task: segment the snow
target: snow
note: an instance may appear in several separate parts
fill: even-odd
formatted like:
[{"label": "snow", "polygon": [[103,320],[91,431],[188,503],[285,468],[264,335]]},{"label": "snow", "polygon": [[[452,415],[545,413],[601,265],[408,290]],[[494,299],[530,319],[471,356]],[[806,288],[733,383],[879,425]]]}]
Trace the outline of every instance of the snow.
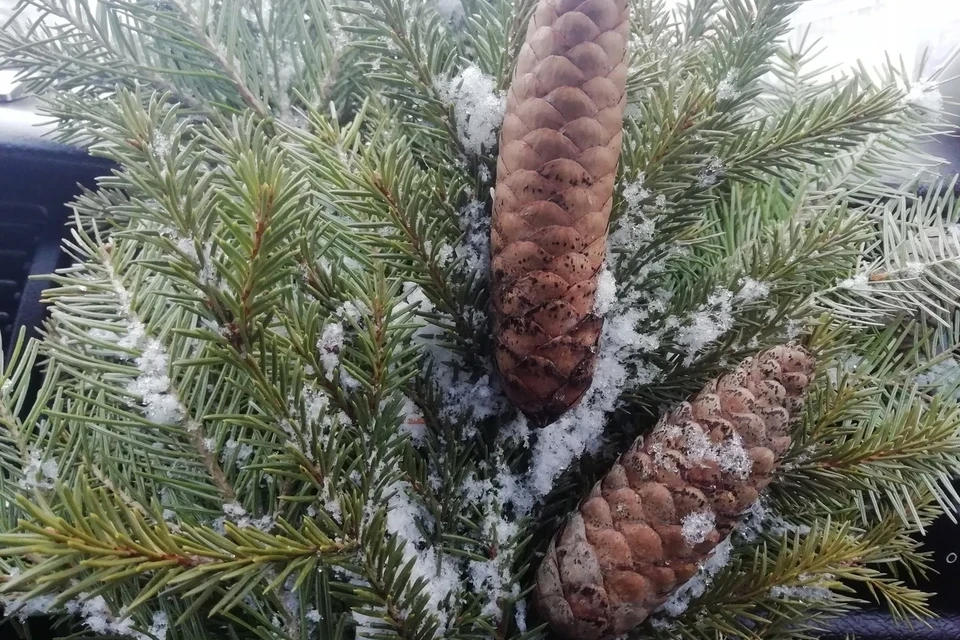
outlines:
[{"label": "snow", "polygon": [[175,239],[175,245],[178,250],[179,251],[195,262],[199,263],[200,259],[196,250],[195,241],[191,238],[180,236]]},{"label": "snow", "polygon": [[[644,318],[643,310],[631,308],[613,316],[607,321],[607,337],[620,346],[623,355],[632,357],[639,353],[653,353],[659,348],[660,342],[659,336],[655,334],[644,334],[637,332],[636,328]],[[634,381],[638,384],[645,384],[651,380],[640,381],[640,376]]]},{"label": "snow", "polygon": [[[752,469],[752,462],[738,433],[734,432],[731,437],[718,443],[713,441],[697,424],[676,425],[661,421],[655,428],[655,435],[662,433],[666,438],[677,442],[687,464],[705,461],[715,461],[723,471],[740,478],[746,478]],[[657,442],[650,449],[655,464],[672,471],[676,470],[674,459],[664,456],[663,443]]]},{"label": "snow", "polygon": [[498,490],[498,501],[504,505],[511,505],[517,517],[525,516],[532,512],[536,499],[529,483],[529,479],[512,473],[505,463],[500,461],[497,476]]},{"label": "snow", "polygon": [[150,147],[153,154],[157,159],[163,161],[169,154],[172,148],[172,142],[170,138],[159,131],[155,131],[151,139]]},{"label": "snow", "polygon": [[[7,616],[14,616],[21,622],[32,616],[45,616],[55,613],[54,603],[59,594],[54,593],[35,596],[26,600],[7,594],[0,594],[0,604]],[[6,575],[11,578],[18,576],[21,572],[19,568],[13,566]]]},{"label": "snow", "polygon": [[460,585],[460,576],[453,558],[447,555],[442,555],[438,549],[433,547],[419,548],[427,543],[418,525],[418,521],[433,522],[424,508],[415,502],[410,494],[408,482],[398,482],[392,487],[393,492],[388,501],[386,527],[389,532],[398,538],[402,546],[405,564],[413,560],[411,582],[421,578],[425,583],[424,592],[428,596],[427,610],[435,616],[440,623],[440,629],[446,629],[449,613],[444,610],[443,603]]},{"label": "snow", "polygon": [[769,295],[771,288],[769,283],[758,281],[749,277],[745,277],[740,280],[739,284],[740,288],[736,295],[736,299],[741,302],[750,303],[762,300]]},{"label": "snow", "polygon": [[694,361],[698,353],[733,327],[732,303],[733,295],[729,290],[719,289],[709,296],[707,303],[703,305],[693,314],[688,322],[677,331],[675,339],[677,344],[686,347],[687,358],[684,363],[687,367]]},{"label": "snow", "polygon": [[610,311],[617,302],[617,290],[615,278],[609,267],[605,264],[598,275],[595,296],[595,312],[603,316]]},{"label": "snow", "polygon": [[[645,174],[641,172],[636,180],[626,185],[622,191],[625,208],[622,216],[617,220],[616,225],[609,238],[609,244],[611,248],[622,248],[634,250],[638,250],[653,239],[656,226],[655,220],[644,216],[643,204],[653,196],[652,192],[644,187]],[[665,198],[662,194],[655,197],[656,207],[662,209],[665,204]],[[618,254],[613,252],[614,257]]]},{"label": "snow", "polygon": [[142,397],[145,417],[153,423],[166,425],[175,424],[181,421],[186,412],[179,399],[171,390],[171,381],[167,374],[169,359],[164,347],[159,341],[153,338],[140,337],[139,341],[142,351],[136,362],[141,374],[126,387],[131,392]]},{"label": "snow", "polygon": [[942,113],[944,101],[937,82],[926,79],[920,79],[912,84],[904,98],[904,102],[909,105],[917,107],[925,111],[936,114]]},{"label": "snow", "polygon": [[921,276],[926,269],[926,264],[922,262],[915,262],[911,261],[906,263],[904,271],[907,276],[911,278],[916,278]]},{"label": "snow", "polygon": [[[312,383],[304,384],[302,392],[305,413],[308,421],[318,421],[329,405],[329,400],[327,396],[316,388]],[[292,412],[295,416],[300,410],[296,407],[292,407]],[[342,415],[338,417],[342,421],[346,416]]]},{"label": "snow", "polygon": [[636,250],[644,246],[653,239],[656,227],[655,221],[647,218],[642,218],[642,214],[638,214],[639,219],[627,219],[626,216],[618,220],[616,228],[609,238],[610,246],[628,248]]},{"label": "snow", "polygon": [[156,611],[152,617],[152,622],[147,632],[151,636],[157,640],[165,640],[170,626],[168,617],[165,611]]},{"label": "snow", "polygon": [[83,601],[80,607],[80,612],[84,619],[85,624],[96,633],[104,634],[111,631],[123,635],[128,635],[128,630],[125,624],[122,628],[117,628],[112,621],[112,614],[103,596],[96,596],[96,597]]},{"label": "snow", "polygon": [[811,531],[810,525],[792,523],[787,521],[782,517],[777,515],[771,515],[769,529],[772,534],[776,536],[781,536],[786,534],[803,536],[808,535]]},{"label": "snow", "polygon": [[166,425],[179,423],[187,412],[171,387],[171,382],[168,376],[169,357],[162,343],[147,334],[145,326],[133,311],[131,304],[131,296],[109,262],[104,263],[123,314],[128,322],[127,333],[116,342],[121,348],[141,351],[135,362],[141,373],[128,384],[127,390],[141,397],[145,417],[153,423]]},{"label": "snow", "polygon": [[515,604],[515,620],[518,630],[521,634],[525,634],[528,628],[527,623],[526,600],[518,600]]},{"label": "snow", "polygon": [[[144,325],[137,320],[133,320],[129,325],[127,334],[120,338],[117,343],[119,347],[127,349],[139,349],[146,336],[146,331]],[[128,316],[133,312],[129,310],[129,302],[124,306]],[[125,296],[118,296],[122,302]]]},{"label": "snow", "polygon": [[459,22],[464,17],[464,9],[460,0],[435,0],[435,9],[439,15],[451,23]]},{"label": "snow", "polygon": [[652,196],[652,192],[644,187],[645,174],[641,172],[637,179],[623,187],[622,194],[626,206],[625,215],[635,215],[641,212],[643,203]]},{"label": "snow", "polygon": [[719,158],[714,157],[709,160],[701,170],[698,176],[698,186],[702,188],[706,188],[716,184],[723,169],[723,165]]},{"label": "snow", "polygon": [[476,379],[469,373],[448,363],[435,361],[434,366],[435,379],[444,395],[443,407],[440,412],[440,417],[452,421],[465,420],[471,425],[500,413],[506,409],[507,403],[498,386],[494,386],[489,375],[483,375]]},{"label": "snow", "polygon": [[224,513],[232,518],[241,518],[247,516],[247,511],[238,503],[234,502],[232,503],[225,503],[222,508]]},{"label": "snow", "polygon": [[754,542],[760,535],[766,526],[767,522],[771,516],[771,511],[764,497],[762,495],[761,498],[753,502],[745,511],[741,513],[740,518],[735,530],[742,538],[748,542]]},{"label": "snow", "polygon": [[[256,528],[262,531],[268,531],[273,528],[275,522],[272,516],[266,515],[256,519],[251,517],[243,506],[238,503],[235,502],[231,503],[225,503],[222,508],[224,513],[240,528],[247,528],[251,527]],[[222,533],[226,530],[219,530],[226,524],[224,520],[221,526],[216,528]]]},{"label": "snow", "polygon": [[238,467],[242,466],[249,460],[253,453],[253,446],[246,444],[242,444],[230,437],[224,444],[221,454],[221,460],[225,462],[232,457]]},{"label": "snow", "polygon": [[719,101],[732,100],[737,98],[740,93],[737,84],[737,74],[736,70],[730,70],[725,77],[718,85],[717,90],[717,100]]},{"label": "snow", "polygon": [[52,489],[59,475],[59,469],[57,461],[53,459],[45,459],[41,452],[31,449],[28,453],[28,460],[18,484],[23,490]]},{"label": "snow", "polygon": [[342,522],[342,510],[336,493],[328,476],[324,481],[324,495],[327,496],[324,500],[324,511],[334,520],[338,522]]},{"label": "snow", "polygon": [[[512,481],[516,477],[500,463],[490,478],[480,479],[474,474],[462,486],[463,495],[469,502],[479,506],[484,514],[481,526],[482,540],[497,551],[489,559],[481,561],[471,561],[468,566],[468,573],[474,592],[483,595],[482,615],[500,619],[503,601],[518,599],[520,592],[519,585],[511,579],[513,575],[512,568],[515,564],[514,547],[509,543],[513,542],[520,531],[516,518],[503,517],[503,507],[518,496],[515,492],[516,486]],[[514,508],[520,514],[526,514],[518,507]]]},{"label": "snow", "polygon": [[466,235],[456,248],[457,257],[463,259],[466,268],[473,273],[479,273],[486,278],[489,267],[490,252],[489,248],[490,236],[490,216],[486,214],[484,202],[477,200],[472,200],[460,210],[461,228]]},{"label": "snow", "polygon": [[335,310],[334,315],[347,321],[357,322],[363,315],[363,309],[367,308],[363,302],[358,300],[359,301],[345,301]]},{"label": "snow", "polygon": [[769,593],[774,598],[804,602],[824,602],[833,598],[834,594],[824,583],[834,578],[831,574],[825,574],[814,579],[808,574],[801,574],[798,578],[804,584],[796,585],[779,585],[772,588]]},{"label": "snow", "polygon": [[496,90],[495,79],[485,74],[476,66],[471,65],[465,68],[452,79],[440,79],[435,83],[442,98],[453,105],[459,137],[466,151],[475,154],[481,154],[485,148],[490,150],[496,143],[496,135],[503,118],[505,107],[505,93]]},{"label": "snow", "polygon": [[955,397],[960,395],[957,391],[960,387],[960,362],[954,357],[948,357],[932,365],[928,364],[920,374],[916,375],[914,380],[916,384],[922,387],[941,387],[954,392]]},{"label": "snow", "polygon": [[698,571],[691,579],[676,589],[667,600],[657,611],[672,617],[676,617],[682,614],[688,607],[691,602],[703,595],[715,576],[730,563],[732,547],[732,540],[728,537],[716,546],[710,557],[700,564]]},{"label": "snow", "polygon": [[89,593],[80,593],[77,599],[67,602],[64,607],[67,613],[81,617],[85,625],[96,634],[129,637],[138,640],[165,640],[170,628],[169,618],[165,611],[157,611],[153,613],[150,625],[145,632],[135,628],[135,621],[122,613],[118,616],[113,614],[112,610],[103,596],[89,597]]},{"label": "snow", "polygon": [[315,608],[309,608],[305,613],[305,619],[311,623],[316,624],[322,621],[323,617],[321,613]]},{"label": "snow", "polygon": [[220,281],[213,255],[213,248],[208,241],[203,248],[203,257],[201,270],[199,274],[199,279],[202,284],[213,287],[220,288]]},{"label": "snow", "polygon": [[449,244],[444,244],[438,248],[436,252],[436,264],[442,268],[447,267],[453,259],[454,255],[454,247]]},{"label": "snow", "polygon": [[507,592],[504,585],[504,574],[500,563],[494,560],[474,561],[470,562],[469,570],[470,580],[475,592],[485,595],[485,603],[479,614],[483,616],[498,618],[500,611],[499,598],[506,596],[519,596],[519,586],[515,584],[512,591]]},{"label": "snow", "polygon": [[738,433],[734,432],[732,436],[717,447],[716,452],[716,458],[722,470],[740,478],[746,478],[751,472],[753,463],[746,450]]},{"label": "snow", "polygon": [[682,530],[682,534],[686,542],[691,545],[696,545],[705,541],[707,537],[715,528],[715,515],[713,511],[706,510],[688,514],[681,520]]},{"label": "snow", "polygon": [[400,432],[410,437],[412,443],[417,446],[423,445],[426,441],[427,429],[425,421],[421,411],[410,398],[404,398],[404,406],[402,411],[404,419],[399,428]]},{"label": "snow", "polygon": [[865,273],[859,273],[850,278],[845,279],[838,283],[838,287],[853,290],[863,290],[868,288],[869,276]]},{"label": "snow", "polygon": [[735,531],[742,539],[748,542],[754,542],[765,530],[777,538],[786,534],[804,536],[810,534],[811,528],[807,525],[792,523],[785,520],[781,515],[774,513],[765,497],[761,497],[747,508],[740,516],[740,520],[736,526]]},{"label": "snow", "polygon": [[541,499],[549,493],[555,480],[572,462],[586,451],[594,451],[599,446],[607,415],[618,406],[622,392],[627,384],[640,385],[654,381],[661,371],[636,356],[640,350],[651,345],[651,339],[638,333],[635,328],[640,311],[636,309],[609,310],[604,326],[592,384],[580,403],[554,423],[541,430],[533,449],[533,455],[527,481],[534,498]]},{"label": "snow", "polygon": [[344,345],[344,328],[342,324],[338,323],[330,323],[325,326],[317,344],[320,360],[327,380],[332,381],[335,373],[339,367],[339,355]]}]

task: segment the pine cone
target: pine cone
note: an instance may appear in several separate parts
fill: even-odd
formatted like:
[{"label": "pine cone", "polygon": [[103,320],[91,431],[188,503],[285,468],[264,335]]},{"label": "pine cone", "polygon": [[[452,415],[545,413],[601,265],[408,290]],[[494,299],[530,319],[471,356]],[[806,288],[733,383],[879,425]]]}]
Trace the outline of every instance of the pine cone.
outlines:
[{"label": "pine cone", "polygon": [[536,424],[547,425],[577,403],[591,384],[602,319],[593,312],[597,277],[605,256],[607,228],[620,149],[626,73],[624,59],[629,29],[627,0],[540,0],[528,29],[508,97],[500,141],[491,240],[495,352],[506,395]]},{"label": "pine cone", "polygon": [[758,498],[790,444],[790,423],[798,416],[814,367],[814,358],[804,348],[782,345],[742,362],[735,370],[712,381],[694,398],[667,415],[649,435],[637,439],[593,490],[552,541],[537,574],[536,597],[539,610],[557,633],[569,639],[592,640],[620,635],[637,626],[679,586],[691,578],[720,541],[731,532],[740,514]]}]

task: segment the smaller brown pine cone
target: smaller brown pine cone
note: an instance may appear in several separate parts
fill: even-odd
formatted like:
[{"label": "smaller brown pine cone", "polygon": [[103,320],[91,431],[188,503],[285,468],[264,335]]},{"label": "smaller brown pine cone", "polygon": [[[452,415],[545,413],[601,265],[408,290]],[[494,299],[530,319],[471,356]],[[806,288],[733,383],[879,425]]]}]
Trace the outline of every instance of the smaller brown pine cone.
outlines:
[{"label": "smaller brown pine cone", "polygon": [[801,346],[778,346],[744,361],[732,371],[709,382],[697,395],[667,414],[652,432],[636,440],[596,485],[551,542],[537,574],[535,596],[540,613],[560,636],[578,640],[597,640],[621,635],[637,626],[667,599],[672,591],[691,578],[769,482],[790,442],[790,425],[797,419],[814,372],[815,358]]}]

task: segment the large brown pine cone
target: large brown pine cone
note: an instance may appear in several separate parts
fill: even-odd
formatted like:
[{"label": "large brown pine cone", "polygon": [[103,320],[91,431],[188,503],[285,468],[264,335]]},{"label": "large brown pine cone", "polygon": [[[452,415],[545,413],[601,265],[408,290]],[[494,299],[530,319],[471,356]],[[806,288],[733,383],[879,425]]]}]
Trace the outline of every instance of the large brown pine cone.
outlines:
[{"label": "large brown pine cone", "polygon": [[694,398],[667,415],[650,434],[637,440],[590,493],[553,540],[538,571],[535,595],[540,612],[560,635],[579,640],[591,640],[619,635],[637,626],[667,599],[671,592],[692,577],[720,541],[731,532],[740,514],[758,498],[791,442],[790,424],[798,415],[814,369],[814,357],[799,346],[779,346],[743,362],[735,370],[712,381]]},{"label": "large brown pine cone", "polygon": [[495,353],[507,397],[538,425],[547,425],[577,403],[591,384],[602,320],[594,312],[595,284],[605,256],[607,229],[620,150],[626,74],[625,55],[629,28],[627,0],[541,0],[530,23],[509,92],[500,142],[491,239]]}]

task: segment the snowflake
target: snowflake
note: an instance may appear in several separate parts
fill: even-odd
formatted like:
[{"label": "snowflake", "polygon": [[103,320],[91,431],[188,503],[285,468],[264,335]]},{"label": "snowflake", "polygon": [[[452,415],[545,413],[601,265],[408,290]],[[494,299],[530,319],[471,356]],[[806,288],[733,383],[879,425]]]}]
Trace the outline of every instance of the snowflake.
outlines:
[{"label": "snowflake", "polygon": [[157,640],[165,640],[170,626],[168,617],[165,611],[158,611],[153,614],[151,626],[148,630],[148,634]]},{"label": "snowflake", "polygon": [[170,154],[173,145],[171,139],[159,131],[155,131],[152,137],[150,146],[153,154],[157,159],[162,161]]},{"label": "snowflake", "polygon": [[320,355],[320,360],[326,375],[327,381],[332,381],[335,373],[339,366],[339,356],[344,344],[344,328],[342,324],[338,323],[331,323],[326,325],[317,343],[317,347]]},{"label": "snowflake", "polygon": [[243,465],[249,460],[253,453],[253,446],[246,444],[242,444],[232,438],[225,441],[221,454],[221,460],[225,461],[231,457],[234,457],[235,462],[238,467]]},{"label": "snowflake", "polygon": [[612,272],[607,265],[604,265],[597,278],[595,297],[595,312],[603,316],[612,309],[617,302],[617,287],[615,278]]},{"label": "snowflake", "polygon": [[718,158],[714,157],[707,162],[698,175],[698,186],[702,188],[706,188],[716,184],[723,169],[722,161]]},{"label": "snowflake", "polygon": [[459,137],[467,151],[479,155],[484,148],[492,148],[496,143],[496,132],[502,121],[505,107],[505,94],[496,90],[495,79],[485,74],[477,66],[468,66],[452,79],[442,79],[437,81],[437,88],[443,98],[453,104]]},{"label": "snowflake", "polygon": [[490,216],[486,215],[484,202],[478,200],[471,200],[460,212],[461,227],[465,234],[463,241],[456,246],[456,256],[465,260],[465,267],[472,273],[485,275],[489,267]]},{"label": "snowflake", "polygon": [[30,449],[28,457],[28,462],[18,483],[20,487],[26,490],[39,489],[52,489],[59,475],[59,469],[57,461],[52,459],[44,460],[40,451]]},{"label": "snowflake", "polygon": [[926,271],[926,264],[922,262],[907,262],[905,266],[904,271],[909,278],[918,278]]},{"label": "snowflake", "polygon": [[642,171],[635,181],[628,184],[623,188],[622,195],[626,205],[626,214],[630,215],[639,213],[644,202],[653,194],[643,186],[645,175]]},{"label": "snowflake", "polygon": [[743,302],[750,303],[765,299],[769,295],[771,287],[769,283],[758,281],[748,277],[743,277],[739,283],[740,289],[736,295],[736,299]]},{"label": "snowflake", "polygon": [[231,503],[225,503],[222,508],[224,513],[229,516],[235,518],[240,518],[246,516],[248,512],[238,503],[235,502]]},{"label": "snowflake", "polygon": [[943,98],[937,83],[928,79],[921,79],[912,84],[904,98],[904,102],[909,105],[915,106],[925,111],[937,114],[943,110]]},{"label": "snowflake", "polygon": [[860,273],[839,282],[837,286],[841,288],[852,290],[863,290],[868,289],[869,277],[867,273]]},{"label": "snowflake", "polygon": [[681,520],[683,538],[691,546],[699,544],[705,541],[707,537],[715,528],[715,515],[713,511],[706,510],[688,514]]},{"label": "snowflake", "polygon": [[736,70],[730,70],[725,77],[718,85],[717,90],[717,98],[719,101],[732,100],[737,98],[740,93],[737,84],[737,74]]}]

